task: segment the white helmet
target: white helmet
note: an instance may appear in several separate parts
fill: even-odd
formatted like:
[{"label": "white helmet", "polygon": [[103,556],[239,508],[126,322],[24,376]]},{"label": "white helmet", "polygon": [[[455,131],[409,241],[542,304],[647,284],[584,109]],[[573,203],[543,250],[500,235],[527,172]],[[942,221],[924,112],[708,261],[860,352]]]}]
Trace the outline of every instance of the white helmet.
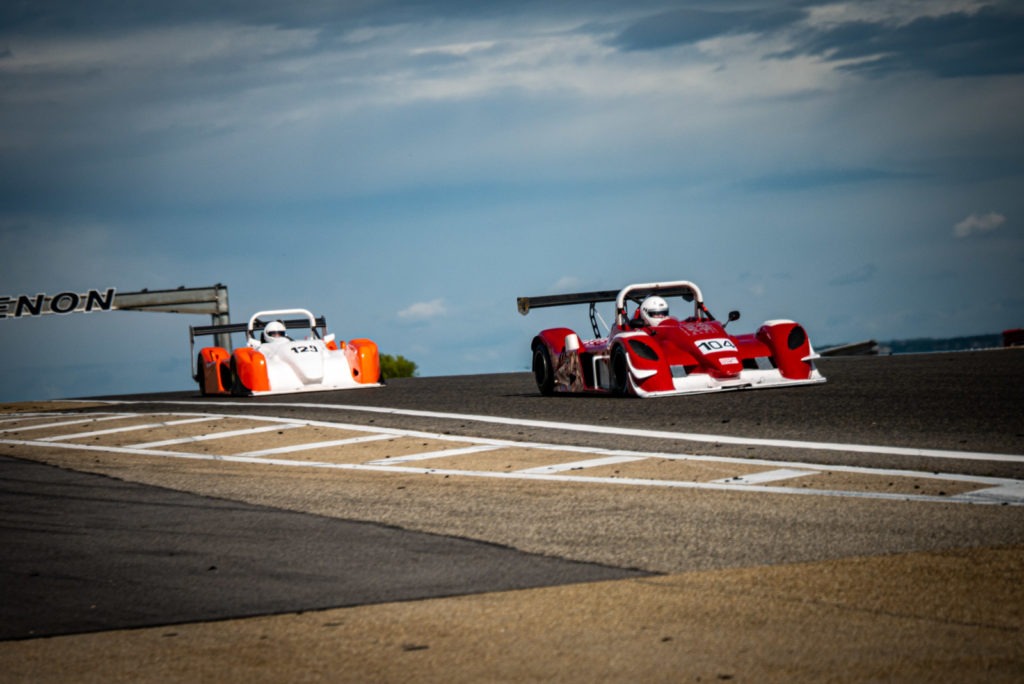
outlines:
[{"label": "white helmet", "polygon": [[272,321],[266,325],[263,331],[262,338],[264,342],[274,339],[284,339],[286,336],[286,329],[284,324],[280,321]]},{"label": "white helmet", "polygon": [[669,307],[667,302],[662,298],[658,296],[649,296],[642,301],[640,308],[641,315],[646,323],[651,326],[656,326],[669,315]]}]

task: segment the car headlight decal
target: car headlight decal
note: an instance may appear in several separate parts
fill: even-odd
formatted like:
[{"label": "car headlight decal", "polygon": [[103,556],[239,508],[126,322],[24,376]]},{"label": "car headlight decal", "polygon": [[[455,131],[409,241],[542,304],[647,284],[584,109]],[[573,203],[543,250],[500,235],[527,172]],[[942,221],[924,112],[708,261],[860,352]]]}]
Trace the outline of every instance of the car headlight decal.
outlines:
[{"label": "car headlight decal", "polygon": [[643,342],[636,340],[629,340],[630,347],[635,354],[641,358],[651,361],[658,361],[659,359],[658,355],[653,348]]},{"label": "car headlight decal", "polygon": [[795,350],[801,347],[807,341],[807,337],[806,333],[802,327],[796,324],[790,331],[787,340],[787,344],[790,350]]}]

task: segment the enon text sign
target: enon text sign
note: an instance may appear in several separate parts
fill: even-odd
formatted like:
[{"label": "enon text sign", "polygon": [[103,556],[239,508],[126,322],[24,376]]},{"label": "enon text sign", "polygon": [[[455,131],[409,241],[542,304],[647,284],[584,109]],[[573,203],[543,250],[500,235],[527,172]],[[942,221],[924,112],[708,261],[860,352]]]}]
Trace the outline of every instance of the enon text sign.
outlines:
[{"label": "enon text sign", "polygon": [[0,319],[30,317],[51,314],[65,314],[77,312],[108,311],[114,309],[115,288],[108,288],[104,291],[92,289],[84,293],[62,292],[51,297],[41,293],[33,295],[0,296]]}]

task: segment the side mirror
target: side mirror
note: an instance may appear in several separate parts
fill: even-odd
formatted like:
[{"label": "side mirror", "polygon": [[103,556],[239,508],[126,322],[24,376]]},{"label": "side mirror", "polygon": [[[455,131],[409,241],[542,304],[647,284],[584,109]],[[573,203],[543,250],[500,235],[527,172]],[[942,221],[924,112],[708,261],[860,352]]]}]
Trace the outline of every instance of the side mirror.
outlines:
[{"label": "side mirror", "polygon": [[732,322],[740,319],[740,312],[737,310],[733,310],[728,313],[727,319],[727,323],[723,324],[723,329],[727,326],[729,322]]}]

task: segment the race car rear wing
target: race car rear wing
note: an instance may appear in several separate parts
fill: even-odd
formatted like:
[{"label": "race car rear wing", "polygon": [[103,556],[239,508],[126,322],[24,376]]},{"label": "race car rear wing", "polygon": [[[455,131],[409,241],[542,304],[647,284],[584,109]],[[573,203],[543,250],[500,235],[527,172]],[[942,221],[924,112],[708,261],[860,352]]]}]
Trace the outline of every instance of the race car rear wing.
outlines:
[{"label": "race car rear wing", "polygon": [[517,307],[520,314],[527,315],[531,309],[577,304],[588,304],[611,301],[615,300],[619,290],[605,290],[599,291],[569,294],[549,295],[517,298]]},{"label": "race car rear wing", "polygon": [[704,305],[701,290],[690,281],[671,281],[662,283],[633,284],[618,290],[608,290],[567,294],[517,298],[517,309],[523,315],[527,315],[531,309],[578,304],[589,304],[589,317],[596,338],[601,336],[595,305],[601,302],[616,302],[616,324],[623,327],[626,322],[625,300],[628,299],[639,304],[645,298],[653,294],[665,297],[678,296],[695,303],[695,315],[705,314],[708,318],[713,318]]},{"label": "race car rear wing", "polygon": [[700,290],[693,284],[685,281],[678,281],[673,283],[659,284],[632,285],[620,290],[607,290],[590,292],[529,297],[517,297],[517,307],[520,314],[527,315],[531,309],[578,304],[594,304],[604,302],[616,302],[620,293],[627,292],[625,296],[634,301],[639,301],[648,296],[656,293],[660,296],[681,296],[689,300],[694,298],[701,300]]},{"label": "race car rear wing", "polygon": [[[221,334],[244,333],[248,330],[248,323],[229,323],[220,325],[198,326],[190,326],[190,340],[200,336]],[[309,321],[305,320],[295,319],[282,321],[287,329],[309,328]],[[326,320],[323,316],[315,318],[315,326],[322,330],[326,330]],[[263,321],[256,319],[254,326],[254,332],[262,330],[269,321]]]}]

